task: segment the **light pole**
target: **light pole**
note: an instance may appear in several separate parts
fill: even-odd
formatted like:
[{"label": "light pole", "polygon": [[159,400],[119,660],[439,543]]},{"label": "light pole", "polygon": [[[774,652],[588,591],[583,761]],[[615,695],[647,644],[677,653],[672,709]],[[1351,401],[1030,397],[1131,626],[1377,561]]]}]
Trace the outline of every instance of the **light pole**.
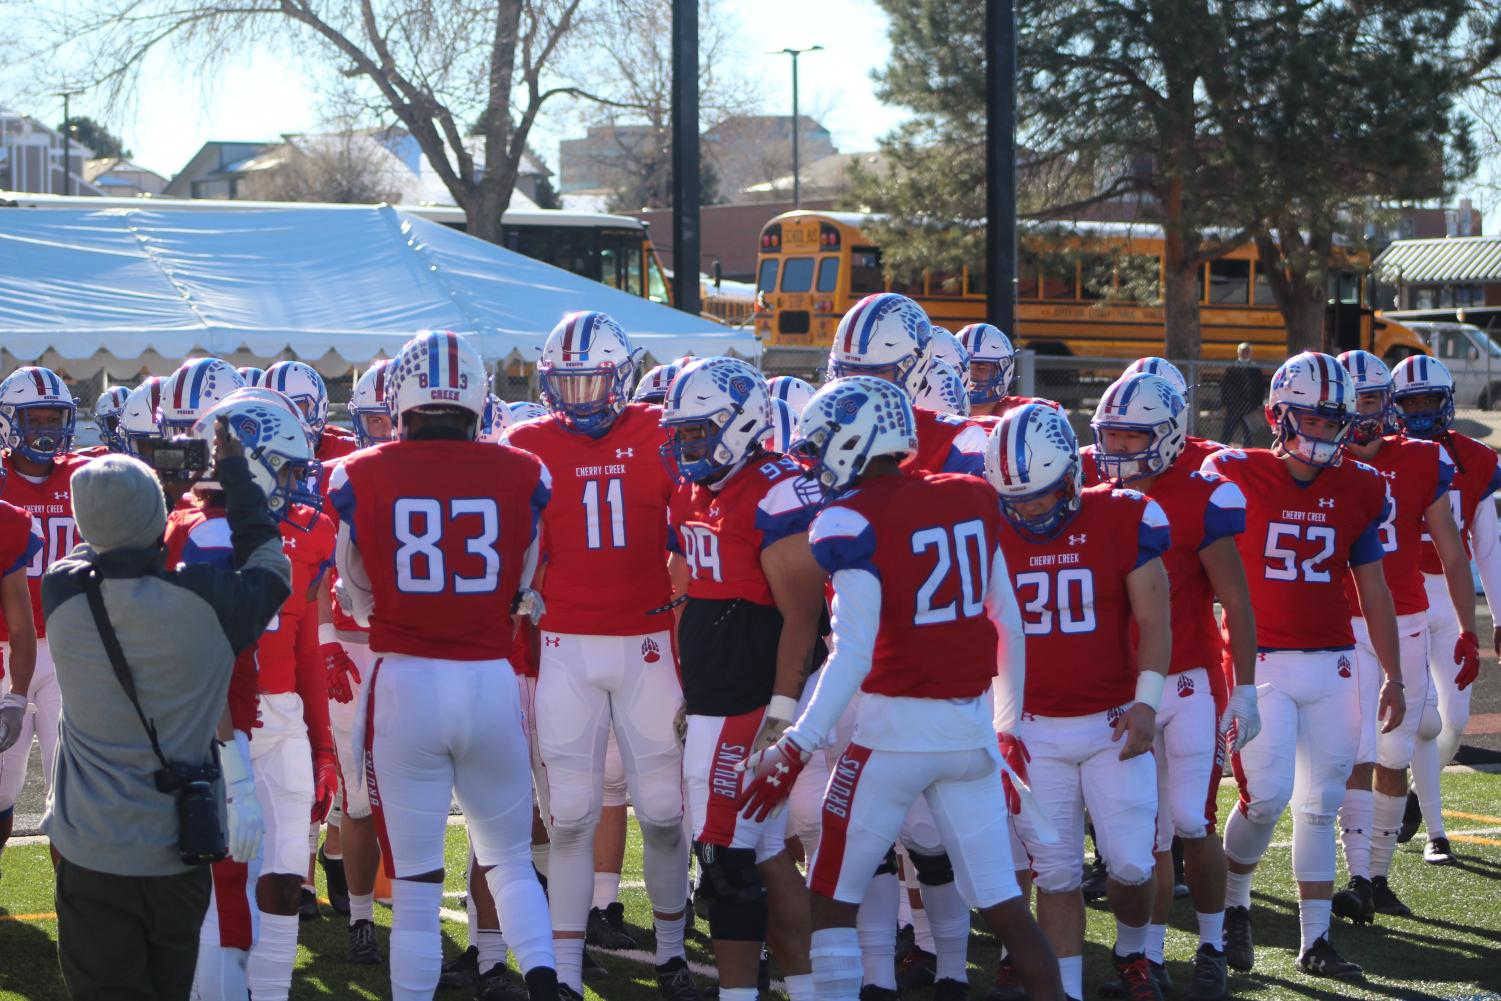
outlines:
[{"label": "light pole", "polygon": [[792,162],[793,184],[793,209],[800,208],[800,187],[799,96],[798,58],[801,54],[823,50],[822,46],[816,44],[805,48],[785,48],[774,54],[786,54],[791,57],[792,75]]},{"label": "light pole", "polygon": [[70,98],[83,93],[76,91],[64,91],[57,94],[63,101],[64,118],[63,125],[64,155],[64,195],[72,195],[71,152],[71,129]]}]

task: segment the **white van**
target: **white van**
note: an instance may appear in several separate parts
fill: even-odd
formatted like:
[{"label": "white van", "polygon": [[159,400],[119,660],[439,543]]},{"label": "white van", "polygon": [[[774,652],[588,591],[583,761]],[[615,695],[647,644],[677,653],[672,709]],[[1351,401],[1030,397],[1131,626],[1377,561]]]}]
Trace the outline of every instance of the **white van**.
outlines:
[{"label": "white van", "polygon": [[1486,332],[1471,324],[1454,322],[1409,320],[1404,318],[1399,321],[1422,338],[1436,357],[1444,363],[1455,379],[1456,406],[1461,407],[1477,407],[1481,409],[1501,409],[1501,347]]}]

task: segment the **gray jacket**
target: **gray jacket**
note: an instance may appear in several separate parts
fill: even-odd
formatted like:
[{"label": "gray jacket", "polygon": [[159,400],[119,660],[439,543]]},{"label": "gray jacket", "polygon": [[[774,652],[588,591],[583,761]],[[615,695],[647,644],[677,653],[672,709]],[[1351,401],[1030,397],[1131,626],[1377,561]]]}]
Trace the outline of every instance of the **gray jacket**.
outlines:
[{"label": "gray jacket", "polygon": [[[174,875],[188,870],[178,857],[178,824],[174,794],[158,792],[153,777],[160,766],[143,727],[113,671],[83,591],[83,578],[92,565],[100,569],[105,608],[118,636],[145,716],[154,723],[164,755],[173,763],[202,764],[215,761],[214,730],[224,709],[235,656],[252,645],[290,593],[290,564],[283,553],[280,534],[243,457],[220,463],[217,476],[225,492],[237,570],[198,565],[166,571],[162,547],[97,553],[85,543],[48,569],[42,580],[42,605],[63,706],[53,789],[41,827],[64,858],[86,868],[126,876]],[[223,781],[215,783],[223,819]]]}]

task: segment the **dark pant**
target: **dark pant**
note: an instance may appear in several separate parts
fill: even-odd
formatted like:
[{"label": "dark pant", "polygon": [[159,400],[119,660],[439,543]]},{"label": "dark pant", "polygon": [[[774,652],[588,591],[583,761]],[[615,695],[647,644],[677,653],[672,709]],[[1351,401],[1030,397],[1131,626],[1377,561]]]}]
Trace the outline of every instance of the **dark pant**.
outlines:
[{"label": "dark pant", "polygon": [[173,876],[133,877],[97,872],[59,858],[56,873],[55,905],[58,917],[58,949],[60,966],[69,997],[77,1001],[172,1001],[189,998],[197,960],[199,931],[210,899],[211,876],[207,865]]},{"label": "dark pant", "polygon": [[1254,444],[1255,425],[1252,419],[1254,411],[1247,411],[1235,413],[1226,410],[1220,443],[1229,446],[1233,446],[1235,437],[1243,437],[1244,444],[1249,447]]}]

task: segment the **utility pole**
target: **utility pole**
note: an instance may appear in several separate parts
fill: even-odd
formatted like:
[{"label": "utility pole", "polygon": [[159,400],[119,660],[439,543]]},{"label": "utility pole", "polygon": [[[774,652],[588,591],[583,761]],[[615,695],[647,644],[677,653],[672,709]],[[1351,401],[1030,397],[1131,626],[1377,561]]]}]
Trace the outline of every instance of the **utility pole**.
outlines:
[{"label": "utility pole", "polygon": [[72,127],[70,109],[70,98],[82,94],[78,91],[63,91],[56,94],[63,99],[64,120],[63,125],[64,173],[64,195],[70,195],[74,193],[72,189],[71,151],[72,141],[71,137]]},{"label": "utility pole", "polygon": [[800,208],[800,123],[798,59],[801,54],[816,51],[820,51],[824,48],[817,44],[799,49],[790,47],[779,50],[779,54],[786,54],[791,57],[792,77],[792,163],[793,185],[793,209]]},{"label": "utility pole", "polygon": [[1014,340],[1017,334],[1014,328],[1015,282],[1017,248],[1016,227],[1015,88],[1017,60],[1014,0],[986,0],[986,92],[987,114],[986,139],[986,245],[987,319]]},{"label": "utility pole", "polygon": [[671,101],[673,240],[673,297],[676,308],[694,315],[700,314],[700,296],[698,265],[701,257],[698,56],[698,0],[673,0]]}]

